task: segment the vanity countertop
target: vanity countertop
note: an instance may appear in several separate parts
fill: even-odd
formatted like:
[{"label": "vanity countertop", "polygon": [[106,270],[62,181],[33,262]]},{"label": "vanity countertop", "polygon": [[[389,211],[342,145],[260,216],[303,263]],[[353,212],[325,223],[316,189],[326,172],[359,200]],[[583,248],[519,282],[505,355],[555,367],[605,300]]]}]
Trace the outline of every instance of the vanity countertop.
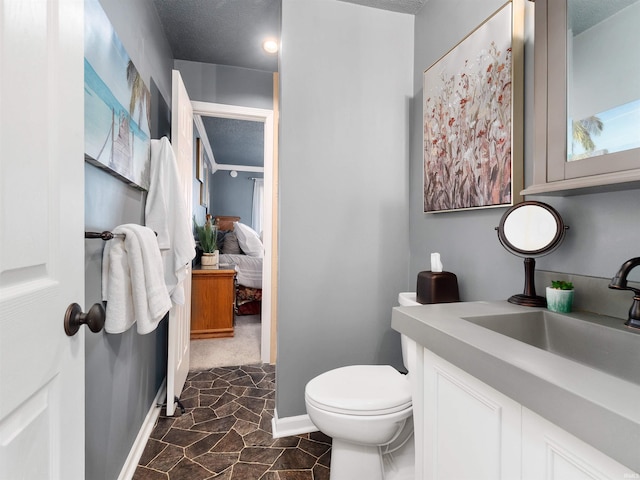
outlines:
[{"label": "vanity countertop", "polygon": [[[606,454],[635,471],[640,473],[640,371],[637,383],[622,379],[605,372],[535,347],[464,320],[469,317],[530,312],[538,309],[511,304],[505,301],[490,302],[466,302],[400,307],[394,307],[392,317],[392,328],[408,336],[424,347]],[[616,324],[622,324],[623,320],[611,319]],[[638,335],[638,347],[640,350],[640,335]]]}]

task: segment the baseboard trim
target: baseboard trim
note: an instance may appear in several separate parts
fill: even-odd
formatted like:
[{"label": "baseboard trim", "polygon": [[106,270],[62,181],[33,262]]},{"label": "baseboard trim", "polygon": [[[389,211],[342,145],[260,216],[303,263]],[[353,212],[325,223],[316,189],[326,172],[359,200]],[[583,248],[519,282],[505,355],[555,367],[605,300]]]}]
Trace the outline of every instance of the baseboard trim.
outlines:
[{"label": "baseboard trim", "polygon": [[119,475],[117,480],[130,480],[132,479],[149,438],[162,409],[162,404],[166,397],[166,377],[162,383],[145,418]]},{"label": "baseboard trim", "polygon": [[273,438],[278,438],[296,435],[318,431],[317,427],[313,424],[308,415],[303,415],[283,418],[279,418],[277,414],[277,410],[275,410],[273,419],[272,420],[272,430]]}]

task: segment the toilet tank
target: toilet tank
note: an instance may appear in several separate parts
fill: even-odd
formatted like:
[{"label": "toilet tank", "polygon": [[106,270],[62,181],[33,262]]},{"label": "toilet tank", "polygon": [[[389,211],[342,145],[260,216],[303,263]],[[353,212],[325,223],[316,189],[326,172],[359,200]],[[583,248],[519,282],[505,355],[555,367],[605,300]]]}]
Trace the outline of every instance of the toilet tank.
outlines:
[{"label": "toilet tank", "polygon": [[417,296],[416,292],[401,292],[398,296],[398,302],[400,306],[407,306],[422,305],[417,302]]},{"label": "toilet tank", "polygon": [[[416,342],[405,335],[401,333],[401,342],[403,363],[408,372],[415,371],[416,361]],[[400,306],[413,306],[422,305],[416,301],[416,292],[401,292],[398,296],[398,302]]]}]

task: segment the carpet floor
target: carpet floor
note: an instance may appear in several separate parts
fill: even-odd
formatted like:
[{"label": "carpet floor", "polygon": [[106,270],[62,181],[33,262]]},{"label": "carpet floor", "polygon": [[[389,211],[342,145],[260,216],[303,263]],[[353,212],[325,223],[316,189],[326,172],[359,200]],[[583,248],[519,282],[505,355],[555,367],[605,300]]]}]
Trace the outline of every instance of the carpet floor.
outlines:
[{"label": "carpet floor", "polygon": [[248,315],[244,316],[236,316],[234,323],[234,337],[190,340],[190,370],[202,370],[222,366],[246,365],[260,363],[261,326],[260,315]]}]

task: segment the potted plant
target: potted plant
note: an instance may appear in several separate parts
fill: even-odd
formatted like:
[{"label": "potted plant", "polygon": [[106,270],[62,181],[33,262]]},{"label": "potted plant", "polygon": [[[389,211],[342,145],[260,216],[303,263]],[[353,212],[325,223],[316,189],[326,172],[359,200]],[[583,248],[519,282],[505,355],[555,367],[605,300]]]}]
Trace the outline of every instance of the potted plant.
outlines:
[{"label": "potted plant", "polygon": [[219,260],[219,252],[217,248],[217,227],[211,223],[211,215],[207,215],[205,224],[201,226],[197,224],[194,216],[194,226],[199,245],[203,252],[201,260],[201,265],[204,267],[217,267]]},{"label": "potted plant", "polygon": [[572,282],[560,280],[553,280],[551,287],[546,287],[546,292],[547,308],[553,312],[567,313],[571,312],[574,293],[574,288]]}]

